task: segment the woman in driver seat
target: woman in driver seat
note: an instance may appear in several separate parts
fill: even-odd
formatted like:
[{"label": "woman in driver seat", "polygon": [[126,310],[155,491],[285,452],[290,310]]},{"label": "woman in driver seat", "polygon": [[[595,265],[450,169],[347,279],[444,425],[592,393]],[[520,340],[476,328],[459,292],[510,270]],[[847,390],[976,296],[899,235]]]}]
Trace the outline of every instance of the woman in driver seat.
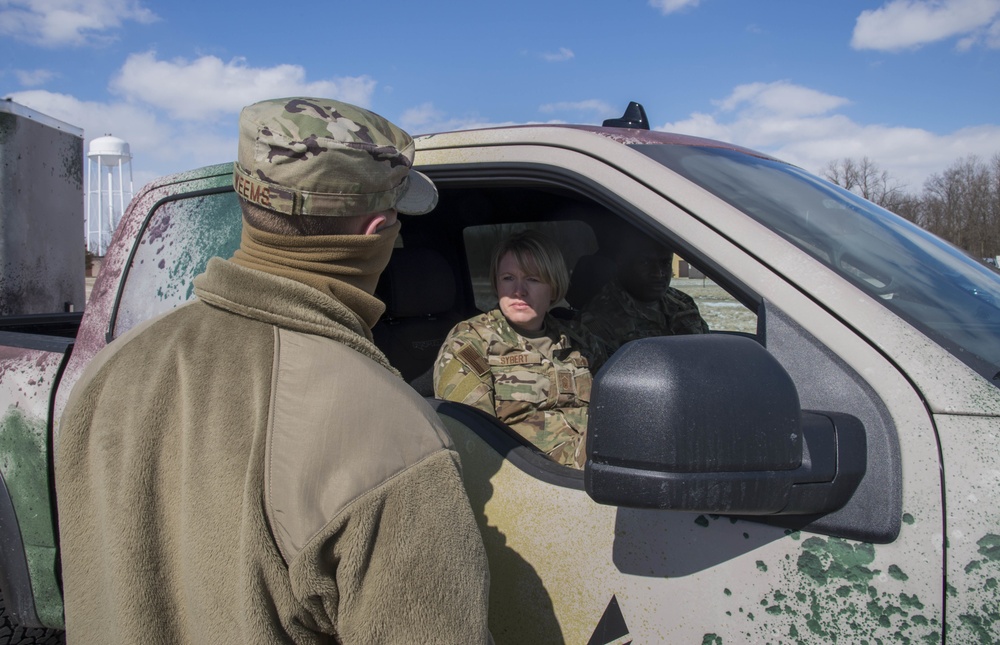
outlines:
[{"label": "woman in driver seat", "polygon": [[597,370],[605,359],[601,344],[586,329],[555,318],[547,312],[564,297],[570,279],[561,252],[553,242],[534,230],[524,230],[505,238],[494,251],[489,276],[499,301],[498,308],[455,325],[444,342],[434,367],[434,389],[436,397],[472,405],[498,418],[557,463],[581,469],[585,461],[584,444],[593,371]]}]

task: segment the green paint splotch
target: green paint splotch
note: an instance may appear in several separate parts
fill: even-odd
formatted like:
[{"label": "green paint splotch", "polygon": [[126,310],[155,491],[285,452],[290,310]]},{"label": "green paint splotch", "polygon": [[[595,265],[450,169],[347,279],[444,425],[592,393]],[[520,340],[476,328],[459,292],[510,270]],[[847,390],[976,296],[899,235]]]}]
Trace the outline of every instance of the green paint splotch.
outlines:
[{"label": "green paint splotch", "polygon": [[242,224],[237,200],[232,192],[182,199],[165,203],[158,208],[148,226],[135,260],[139,264],[150,263],[146,270],[150,279],[155,281],[155,293],[158,300],[179,304],[193,298],[193,278],[204,271],[210,257],[230,257],[239,245]]},{"label": "green paint splotch", "polygon": [[897,565],[893,564],[888,567],[888,574],[895,579],[906,582],[909,578],[908,575],[903,572],[901,568]]},{"label": "green paint splotch", "polygon": [[25,540],[36,543],[52,533],[49,507],[46,434],[47,425],[45,419],[31,419],[19,408],[11,406],[0,422],[0,470],[15,507],[22,534]]},{"label": "green paint splotch", "polygon": [[1000,569],[1000,535],[988,533],[976,542],[979,558],[968,561],[963,568],[965,576],[948,585],[949,596],[953,599],[949,604],[949,619],[946,628],[947,640],[955,642],[997,643],[1000,626]]},{"label": "green paint splotch", "polygon": [[995,563],[1000,561],[1000,535],[988,534],[977,541],[978,551],[985,559]]},{"label": "green paint splotch", "polygon": [[[753,640],[763,642],[903,643],[940,642],[942,627],[938,618],[926,614],[924,604],[917,595],[902,592],[909,577],[898,565],[890,565],[886,573],[875,567],[876,553],[874,545],[841,539],[810,536],[801,541],[798,557],[778,561],[779,572],[772,578],[781,581],[759,601],[764,610],[750,626]],[[757,570],[765,574],[768,568],[758,561]]]},{"label": "green paint splotch", "polygon": [[0,421],[0,469],[13,504],[24,548],[38,616],[45,624],[55,627],[62,627],[62,599],[58,584],[55,532],[49,489],[47,442],[47,424],[45,420],[29,418],[21,409],[11,406]]}]

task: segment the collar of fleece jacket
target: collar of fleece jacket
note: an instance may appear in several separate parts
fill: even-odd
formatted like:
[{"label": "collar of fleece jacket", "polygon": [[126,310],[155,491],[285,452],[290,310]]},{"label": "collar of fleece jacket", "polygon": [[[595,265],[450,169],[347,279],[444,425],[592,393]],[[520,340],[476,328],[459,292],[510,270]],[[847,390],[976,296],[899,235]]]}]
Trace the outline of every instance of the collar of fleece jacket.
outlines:
[{"label": "collar of fleece jacket", "polygon": [[250,318],[263,321],[284,328],[334,339],[370,358],[392,372],[398,374],[385,356],[372,341],[370,328],[365,321],[334,294],[317,289],[290,278],[242,266],[233,261],[214,258],[209,261],[206,271],[194,279],[195,294],[207,304]]},{"label": "collar of fleece jacket", "polygon": [[379,277],[387,264],[400,229],[399,221],[371,235],[285,235],[263,231],[254,227],[244,220],[240,248],[234,253],[232,261],[241,266],[288,278],[309,286],[335,298],[345,305],[371,329],[385,310],[384,304],[373,296]]}]

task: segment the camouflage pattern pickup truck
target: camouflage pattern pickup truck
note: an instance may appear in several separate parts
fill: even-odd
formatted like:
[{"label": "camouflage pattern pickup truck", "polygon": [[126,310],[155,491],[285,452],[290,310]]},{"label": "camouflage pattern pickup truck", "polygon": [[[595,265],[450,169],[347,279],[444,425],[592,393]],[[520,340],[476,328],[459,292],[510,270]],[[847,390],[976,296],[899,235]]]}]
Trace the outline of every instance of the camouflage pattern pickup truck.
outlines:
[{"label": "camouflage pattern pickup truck", "polygon": [[[734,145],[646,130],[640,111],[603,126],[523,126],[437,134],[417,138],[417,165],[439,185],[441,197],[435,214],[403,220],[401,241],[379,286],[388,310],[373,332],[377,341],[411,385],[426,396],[452,433],[491,564],[490,624],[496,643],[995,642],[1000,639],[1000,274],[908,222],[785,162]],[[134,199],[111,245],[76,333],[4,332],[0,376],[0,580],[11,639],[30,627],[61,628],[62,622],[52,449],[59,439],[58,418],[81,371],[98,350],[137,324],[192,299],[192,281],[212,256],[230,256],[239,242],[240,220],[230,163],[174,175],[151,183]],[[623,231],[638,231],[668,244],[682,260],[674,286],[692,293],[712,331],[706,335],[638,339],[622,346],[594,376],[585,469],[574,470],[546,460],[495,419],[461,404],[433,400],[428,374],[442,340],[454,323],[495,306],[488,282],[488,251],[501,235],[530,226],[558,240],[572,273],[570,292],[556,313],[572,317],[609,275],[607,251]]]}]

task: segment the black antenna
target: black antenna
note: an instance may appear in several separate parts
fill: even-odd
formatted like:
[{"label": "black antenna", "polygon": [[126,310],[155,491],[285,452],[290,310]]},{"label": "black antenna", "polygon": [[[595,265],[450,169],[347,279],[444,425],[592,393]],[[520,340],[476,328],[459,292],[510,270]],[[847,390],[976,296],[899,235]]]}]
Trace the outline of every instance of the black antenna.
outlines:
[{"label": "black antenna", "polygon": [[603,122],[603,127],[612,127],[629,128],[649,130],[649,124],[643,106],[637,102],[632,101],[629,104],[622,117],[615,119],[608,119]]}]

